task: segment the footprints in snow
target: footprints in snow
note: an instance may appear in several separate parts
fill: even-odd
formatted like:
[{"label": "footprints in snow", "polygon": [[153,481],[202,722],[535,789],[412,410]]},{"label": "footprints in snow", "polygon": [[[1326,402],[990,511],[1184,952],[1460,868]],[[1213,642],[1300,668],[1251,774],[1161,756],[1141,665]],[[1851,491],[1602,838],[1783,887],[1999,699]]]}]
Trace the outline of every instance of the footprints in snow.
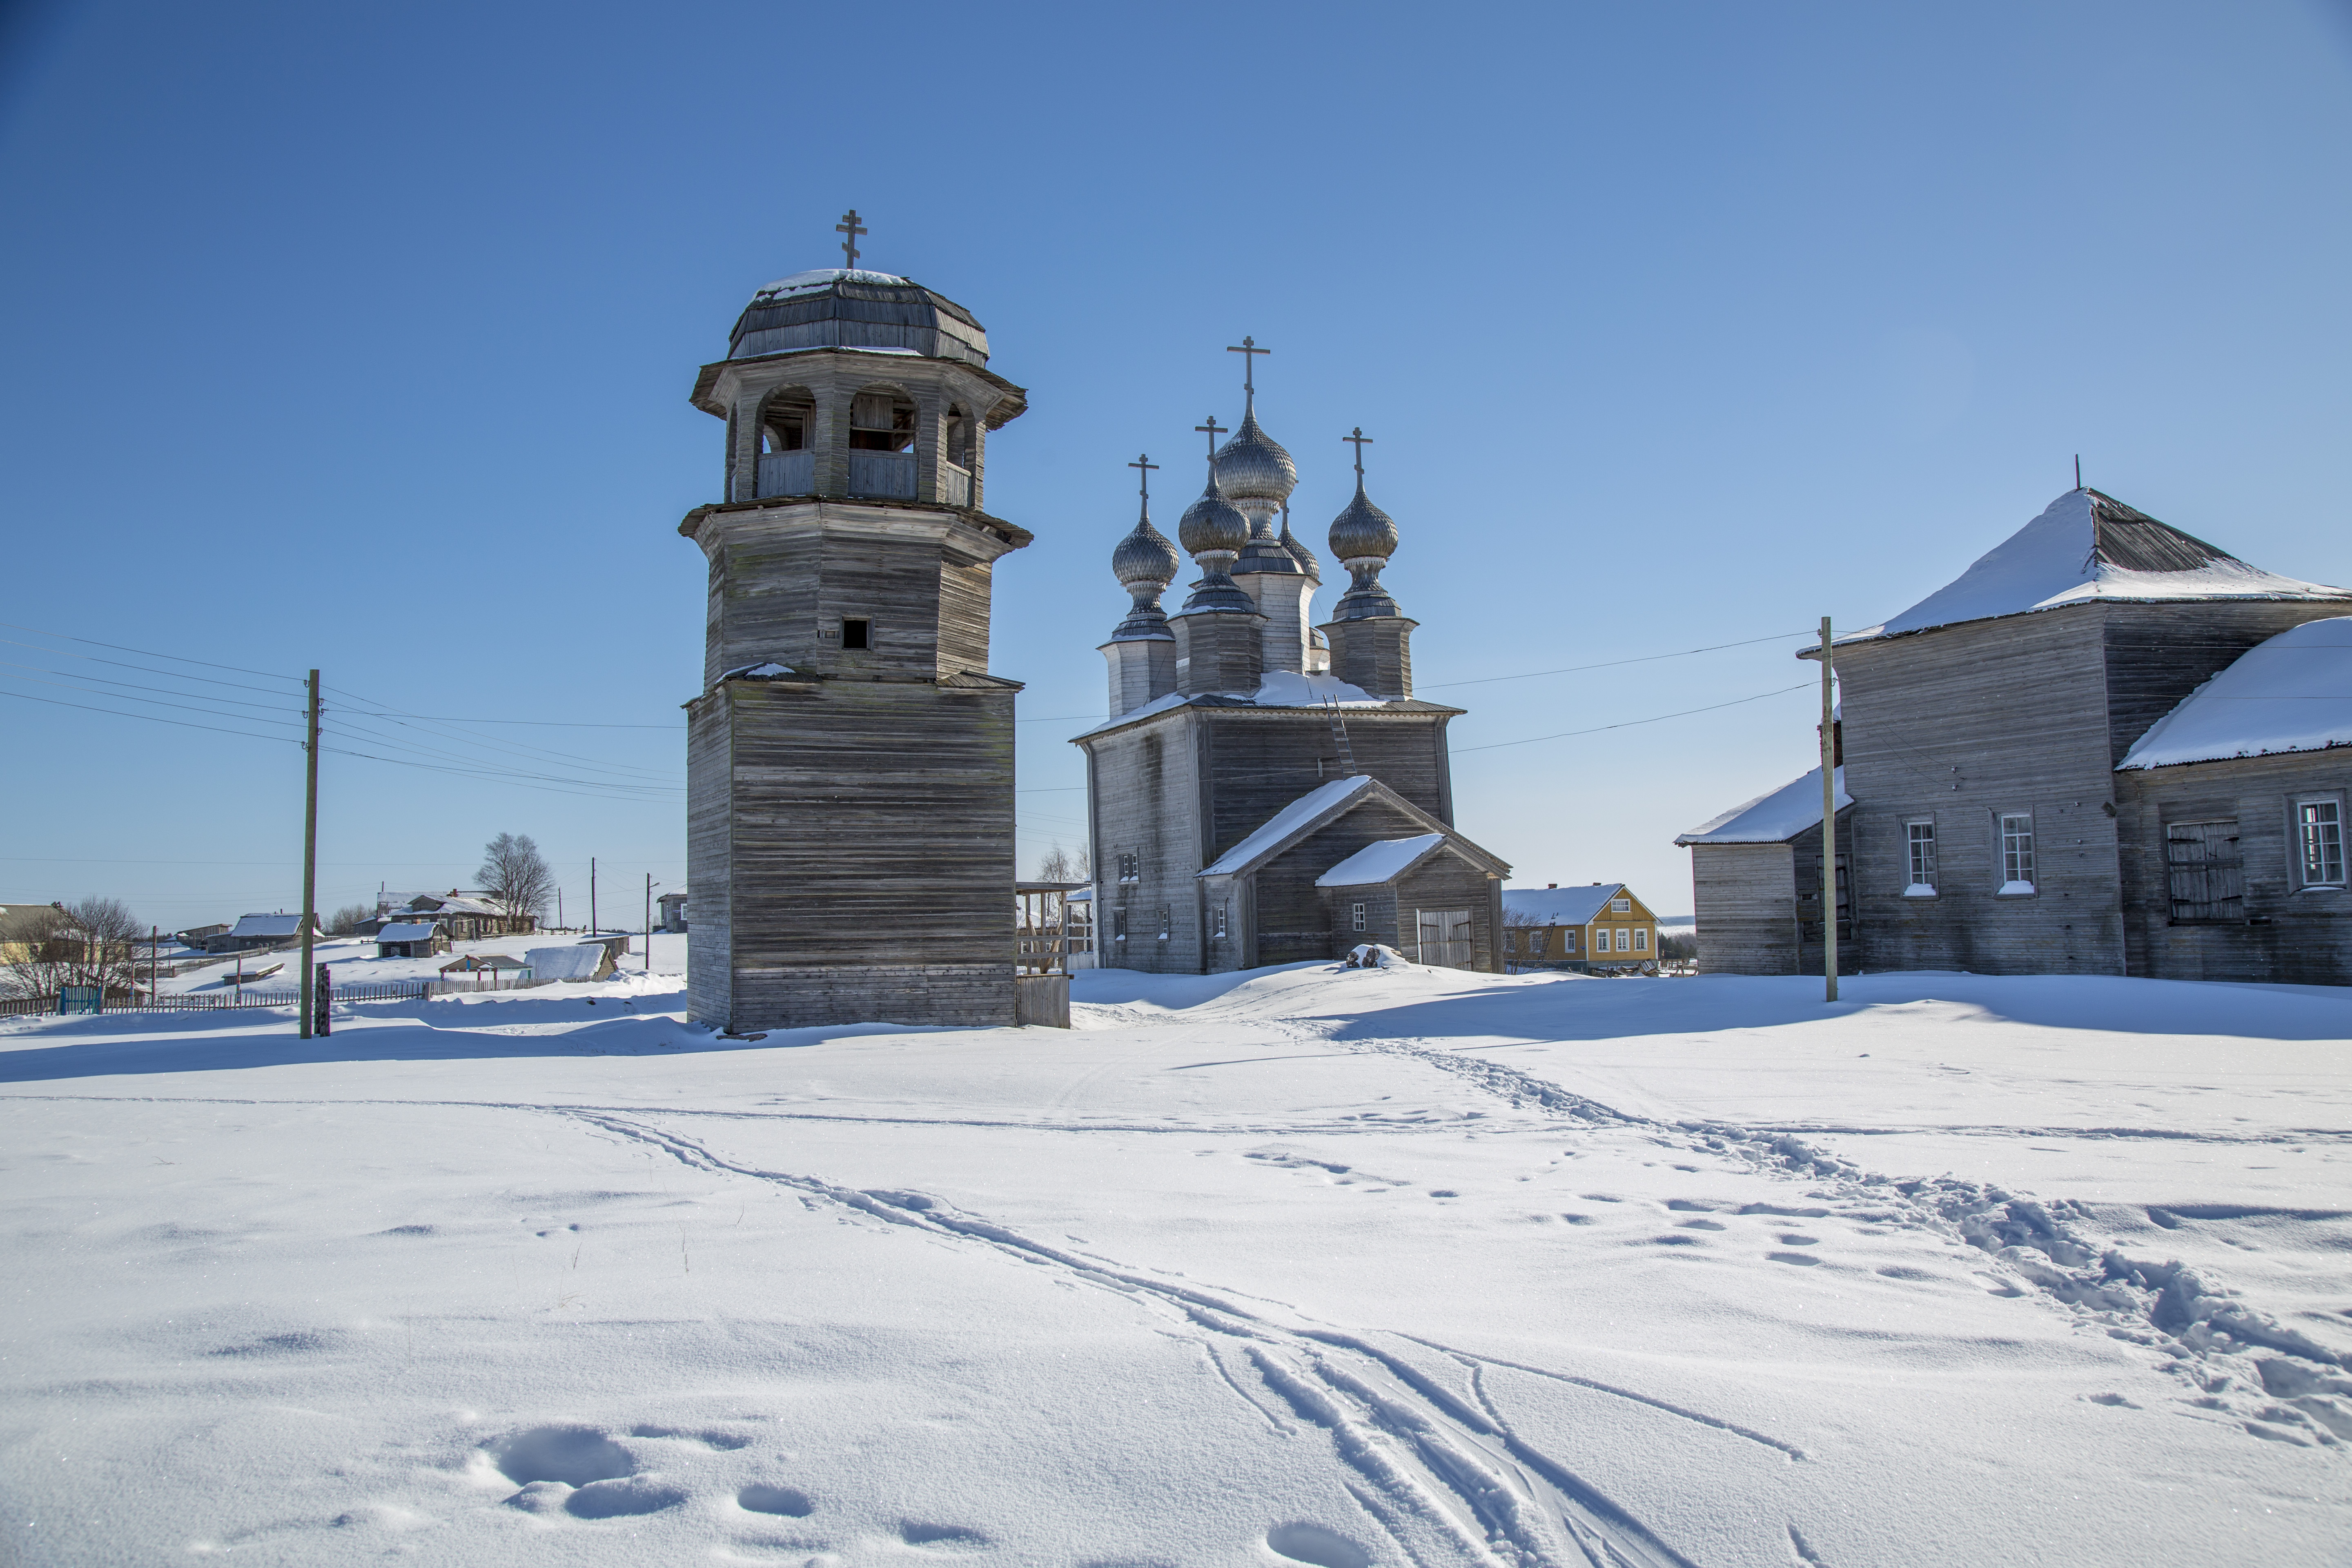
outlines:
[{"label": "footprints in snow", "polygon": [[1315,1568],[1371,1568],[1371,1552],[1349,1539],[1320,1525],[1301,1521],[1278,1526],[1267,1533],[1266,1545],[1275,1554],[1289,1562],[1308,1564]]},{"label": "footprints in snow", "polygon": [[[543,1518],[561,1513],[586,1521],[643,1516],[678,1506],[689,1500],[688,1490],[641,1472],[636,1456],[602,1431],[583,1426],[553,1426],[526,1429],[488,1445],[486,1451],[497,1471],[520,1486],[506,1505]],[[751,1511],[804,1518],[814,1507],[805,1494],[787,1487],[751,1485],[738,1492],[738,1504]],[[640,1438],[690,1441],[712,1449],[730,1451],[748,1447],[750,1439],[732,1434],[639,1425],[629,1435]]]}]

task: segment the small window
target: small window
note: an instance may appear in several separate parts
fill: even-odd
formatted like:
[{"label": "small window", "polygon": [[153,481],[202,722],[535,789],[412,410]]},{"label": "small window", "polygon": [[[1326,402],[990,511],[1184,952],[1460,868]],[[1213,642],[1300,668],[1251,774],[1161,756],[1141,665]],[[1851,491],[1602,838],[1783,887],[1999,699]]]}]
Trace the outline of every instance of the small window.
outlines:
[{"label": "small window", "polygon": [[1617,928],[1614,950],[1621,952],[1630,951],[1631,938],[1631,931],[1629,928]]},{"label": "small window", "polygon": [[1544,929],[1536,929],[1529,932],[1529,953],[1534,956],[1542,956],[1546,952],[1548,931]]},{"label": "small window", "polygon": [[845,618],[842,623],[841,646],[845,650],[867,650],[870,646],[870,621],[863,618]]},{"label": "small window", "polygon": [[967,468],[971,468],[971,424],[969,414],[959,405],[950,406],[945,419],[945,442],[947,461],[958,467]]},{"label": "small window", "polygon": [[2301,885],[2305,888],[2344,888],[2347,880],[2343,833],[2343,805],[2340,798],[2329,796],[2298,800],[2294,813]]},{"label": "small window", "polygon": [[1562,931],[1562,949],[1564,954],[1575,952],[1578,947],[1579,931],[1575,928],[1564,928]]},{"label": "small window", "polygon": [[914,443],[916,409],[911,402],[889,392],[860,393],[852,397],[850,447],[855,450],[898,452],[908,450]]},{"label": "small window", "polygon": [[1112,940],[1115,942],[1122,943],[1128,940],[1128,911],[1123,909],[1118,909],[1113,911],[1112,923]]},{"label": "small window", "polygon": [[2002,881],[1998,890],[2000,894],[2030,894],[2035,892],[2034,840],[2032,816],[2029,813],[2002,814],[1999,818]]},{"label": "small window", "polygon": [[1622,914],[1631,913],[1632,904],[1629,898],[1620,898],[1612,900],[1611,906],[1612,912]]},{"label": "small window", "polygon": [[1352,930],[1360,932],[1367,929],[1367,905],[1362,902],[1356,902],[1351,905]]},{"label": "small window", "polygon": [[1935,826],[1932,818],[1908,822],[1906,828],[1909,883],[1904,890],[1906,897],[1929,897],[1937,893],[1937,858]]},{"label": "small window", "polygon": [[1633,932],[1633,951],[1637,952],[1647,952],[1649,945],[1649,932],[1647,928],[1634,928]]},{"label": "small window", "polygon": [[1119,852],[1117,857],[1118,880],[1124,881],[1139,881],[1139,852]]},{"label": "small window", "polygon": [[1227,936],[1230,903],[1229,900],[1219,905],[1214,911],[1214,926],[1213,934],[1216,939],[1223,940]]},{"label": "small window", "polygon": [[1515,954],[1518,952],[1517,933],[1515,929],[1507,928],[1504,933],[1504,944],[1505,952],[1509,954]]},{"label": "small window", "polygon": [[1157,941],[1165,942],[1171,939],[1172,925],[1171,909],[1167,906],[1160,906],[1159,912],[1159,931]]}]

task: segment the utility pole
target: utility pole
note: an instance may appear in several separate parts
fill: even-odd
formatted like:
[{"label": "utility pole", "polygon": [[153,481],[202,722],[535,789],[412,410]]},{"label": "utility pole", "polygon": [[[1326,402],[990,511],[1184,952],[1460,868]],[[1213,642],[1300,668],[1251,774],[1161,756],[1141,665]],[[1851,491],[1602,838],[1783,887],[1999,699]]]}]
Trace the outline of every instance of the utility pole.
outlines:
[{"label": "utility pole", "polygon": [[559,915],[557,931],[562,931],[564,927],[564,920],[562,909],[562,890],[559,885],[558,890]]},{"label": "utility pole", "polygon": [[591,898],[591,920],[589,934],[594,935],[600,928],[597,918],[597,873],[595,858],[592,857]]},{"label": "utility pole", "polygon": [[646,876],[646,910],[645,914],[646,949],[645,972],[649,977],[653,972],[651,938],[652,934],[651,919],[651,903],[654,882],[648,872]]},{"label": "utility pole", "polygon": [[320,703],[319,669],[312,668],[309,673],[306,806],[300,929],[299,1038],[310,1039],[314,1031],[313,981],[313,934],[315,912],[316,832]]},{"label": "utility pole", "polygon": [[1820,732],[1820,751],[1822,784],[1822,912],[1825,998],[1830,1004],[1838,1001],[1838,957],[1836,922],[1836,721],[1834,716],[1832,619],[1825,616],[1821,620],[1822,711]]}]

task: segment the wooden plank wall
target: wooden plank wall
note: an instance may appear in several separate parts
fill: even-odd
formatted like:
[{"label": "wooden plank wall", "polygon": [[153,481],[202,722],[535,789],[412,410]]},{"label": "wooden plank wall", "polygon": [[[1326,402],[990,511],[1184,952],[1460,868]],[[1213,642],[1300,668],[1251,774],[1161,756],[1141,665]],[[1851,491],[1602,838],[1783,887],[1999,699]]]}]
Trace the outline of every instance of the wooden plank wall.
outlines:
[{"label": "wooden plank wall", "polygon": [[[1260,869],[1253,878],[1257,964],[1275,964],[1335,956],[1328,904],[1315,881],[1325,871],[1376,840],[1412,836],[1425,830],[1419,822],[1383,802],[1370,799],[1310,835]],[[1231,967],[1241,966],[1238,951],[1228,961]]]},{"label": "wooden plank wall", "polygon": [[1788,843],[1755,845],[1701,845],[1691,847],[1699,972],[1703,973],[1785,974],[1799,973],[1792,850]]},{"label": "wooden plank wall", "polygon": [[2291,627],[2314,619],[2343,616],[2352,607],[2342,602],[2248,601],[2203,604],[2113,604],[2103,605],[2111,761],[2117,763],[2146,731],[2203,682],[2253,646]]},{"label": "wooden plank wall", "polygon": [[[2084,605],[1864,643],[1838,649],[1847,791],[1855,798],[1850,830],[1861,967],[1959,969],[1990,973],[2124,973],[2125,960],[2105,692],[2102,606]],[[2036,893],[2001,897],[1997,813],[2021,810],[2035,814]],[[1936,820],[1940,866],[1937,897],[1907,899],[1906,821],[1917,816]]]},{"label": "wooden plank wall", "polygon": [[688,706],[688,885],[695,892],[688,945],[688,1016],[694,1021],[728,1028],[732,1018],[731,946],[731,725],[726,688],[709,690]]},{"label": "wooden plank wall", "polygon": [[924,683],[839,680],[811,686],[731,682],[733,818],[729,919],[734,1026],[769,1028],[877,1020],[985,1026],[1013,1021],[1013,692],[952,689]]},{"label": "wooden plank wall", "polygon": [[[2300,890],[2291,814],[2297,795],[2339,791],[2352,805],[2352,750],[2336,750],[2192,763],[2116,774],[2131,973],[2159,978],[2352,984],[2352,892]],[[2245,921],[2241,924],[2173,924],[2165,840],[2168,823],[2236,819],[2243,864]]]},{"label": "wooden plank wall", "polygon": [[[1472,967],[1480,972],[1500,973],[1498,923],[1495,913],[1500,883],[1490,879],[1485,871],[1451,854],[1442,851],[1396,882],[1396,902],[1400,919],[1411,921],[1418,910],[1467,909],[1471,915],[1473,946]],[[1410,958],[1414,951],[1401,942],[1396,943]]]},{"label": "wooden plank wall", "polygon": [[[1341,774],[1337,742],[1328,715],[1318,710],[1295,709],[1204,709],[1196,710],[1207,728],[1213,795],[1208,859],[1212,860],[1242,840],[1294,800]],[[1380,781],[1418,807],[1451,826],[1452,816],[1444,738],[1446,712],[1387,714],[1360,709],[1346,713],[1349,746],[1359,772]]]},{"label": "wooden plank wall", "polygon": [[[1086,743],[1091,761],[1092,864],[1106,908],[1099,934],[1104,964],[1156,973],[1200,973],[1202,958],[1193,912],[1197,896],[1193,877],[1204,863],[1199,845],[1195,736],[1191,710],[1182,710]],[[1135,881],[1119,881],[1118,856],[1130,852],[1140,857],[1140,877]],[[1112,942],[1112,910],[1127,910],[1129,938],[1124,944]],[[1157,941],[1157,910],[1169,905],[1174,923],[1169,942]]]}]

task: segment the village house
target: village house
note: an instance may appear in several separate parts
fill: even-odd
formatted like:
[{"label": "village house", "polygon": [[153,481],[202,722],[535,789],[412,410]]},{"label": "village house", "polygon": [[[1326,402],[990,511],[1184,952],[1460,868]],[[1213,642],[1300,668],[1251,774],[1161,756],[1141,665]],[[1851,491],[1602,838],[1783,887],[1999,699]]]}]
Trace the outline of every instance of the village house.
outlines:
[{"label": "village house", "polygon": [[439,924],[446,941],[458,942],[534,933],[538,928],[535,915],[511,912],[485,892],[452,889],[446,893],[392,894],[380,899],[379,921],[406,923],[427,921]]},{"label": "village house", "polygon": [[374,933],[378,958],[414,958],[448,952],[451,949],[450,939],[437,921],[388,921]]},{"label": "village house", "polygon": [[[2352,592],[2264,572],[2094,489],[2071,490],[1952,583],[1886,623],[1837,639],[1838,910],[1841,969],[1955,969],[1994,973],[2092,973],[2352,983],[2352,943],[2336,912],[2349,726],[2342,635]],[[1679,838],[1692,849],[1701,970],[1792,973],[1821,965],[1820,777],[1817,772]]]},{"label": "village house", "polygon": [[688,889],[681,889],[659,894],[656,900],[657,930],[670,933],[683,933],[688,930],[687,913]]},{"label": "village house", "polygon": [[1598,882],[1579,886],[1504,889],[1504,963],[1514,972],[1553,969],[1581,973],[1633,972],[1654,966],[1658,959],[1658,922],[1654,911],[1624,884]]},{"label": "village house", "polygon": [[[1255,419],[1254,374],[1244,373],[1244,414],[1229,439],[1209,420],[1205,489],[1182,514],[1176,543],[1156,531],[1149,512],[1147,458],[1138,522],[1112,552],[1112,572],[1133,602],[1106,645],[1110,718],[1074,739],[1087,756],[1090,855],[1097,883],[1097,941],[1102,965],[1163,973],[1212,973],[1338,956],[1372,941],[1429,963],[1499,971],[1500,888],[1507,865],[1455,830],[1445,725],[1463,710],[1412,696],[1409,619],[1379,578],[1400,543],[1397,524],[1367,497],[1359,430],[1354,495],[1328,529],[1328,545],[1351,579],[1325,625],[1309,625],[1320,565],[1287,525],[1297,467]],[[1164,615],[1159,601],[1183,564],[1178,542],[1202,574],[1178,614]],[[1244,341],[1244,365],[1265,352]]]},{"label": "village house", "polygon": [[[296,944],[301,940],[301,915],[282,912],[247,913],[225,931],[215,929],[202,937],[187,933],[188,945],[206,953],[226,953],[264,950]],[[313,917],[312,930],[317,940],[324,940],[325,932]]]}]

